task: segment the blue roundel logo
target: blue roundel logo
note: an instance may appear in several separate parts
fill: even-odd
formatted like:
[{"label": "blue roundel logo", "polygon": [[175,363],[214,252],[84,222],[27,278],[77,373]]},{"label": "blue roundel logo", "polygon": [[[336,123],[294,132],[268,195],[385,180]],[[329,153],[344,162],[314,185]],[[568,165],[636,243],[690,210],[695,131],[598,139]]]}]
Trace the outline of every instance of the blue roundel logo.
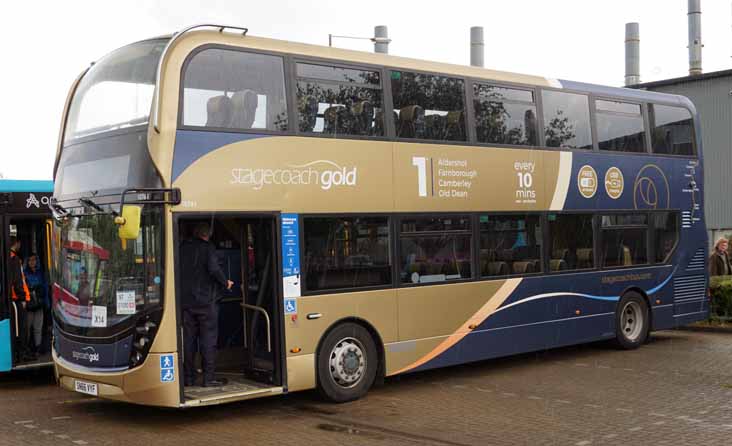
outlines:
[{"label": "blue roundel logo", "polygon": [[633,196],[635,209],[665,209],[669,208],[670,202],[670,190],[668,181],[662,170],[657,166],[653,164],[647,164],[641,169],[635,179],[633,190]]}]

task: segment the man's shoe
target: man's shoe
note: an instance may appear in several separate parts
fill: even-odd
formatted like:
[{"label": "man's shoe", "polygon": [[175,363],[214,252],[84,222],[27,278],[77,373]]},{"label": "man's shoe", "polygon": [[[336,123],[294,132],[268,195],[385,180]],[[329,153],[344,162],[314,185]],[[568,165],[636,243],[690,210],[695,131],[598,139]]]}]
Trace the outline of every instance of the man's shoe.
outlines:
[{"label": "man's shoe", "polygon": [[203,386],[204,387],[222,387],[228,384],[228,380],[225,378],[219,378],[221,379],[217,379],[206,381],[204,381]]}]

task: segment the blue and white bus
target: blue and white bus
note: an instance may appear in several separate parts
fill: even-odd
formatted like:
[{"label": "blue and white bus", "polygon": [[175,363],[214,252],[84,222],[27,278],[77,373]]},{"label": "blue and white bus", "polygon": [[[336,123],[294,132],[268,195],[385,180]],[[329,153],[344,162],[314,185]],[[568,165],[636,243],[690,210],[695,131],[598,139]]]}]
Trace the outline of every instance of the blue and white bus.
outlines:
[{"label": "blue and white bus", "polygon": [[40,262],[40,268],[46,275],[50,268],[50,247],[51,223],[48,203],[53,191],[53,181],[18,180],[0,179],[0,228],[2,232],[0,239],[0,249],[2,256],[0,263],[0,373],[12,370],[52,365],[50,350],[50,308],[45,308],[41,354],[31,360],[27,358],[16,358],[15,352],[22,336],[30,340],[31,334],[29,330],[22,332],[21,328],[28,324],[18,324],[16,319],[18,314],[17,304],[12,301],[9,285],[8,266],[11,239],[16,238],[21,241],[20,255],[23,260],[32,255],[37,255]]}]

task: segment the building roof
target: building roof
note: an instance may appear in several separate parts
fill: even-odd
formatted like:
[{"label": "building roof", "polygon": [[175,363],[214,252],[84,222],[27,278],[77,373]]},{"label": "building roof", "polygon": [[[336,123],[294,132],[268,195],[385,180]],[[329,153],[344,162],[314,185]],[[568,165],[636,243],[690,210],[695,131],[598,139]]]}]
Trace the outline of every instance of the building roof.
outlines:
[{"label": "building roof", "polygon": [[651,82],[638,84],[629,86],[626,88],[642,89],[646,89],[692,82],[728,76],[732,77],[732,69],[728,70],[725,70],[700,74],[702,75],[687,76]]}]

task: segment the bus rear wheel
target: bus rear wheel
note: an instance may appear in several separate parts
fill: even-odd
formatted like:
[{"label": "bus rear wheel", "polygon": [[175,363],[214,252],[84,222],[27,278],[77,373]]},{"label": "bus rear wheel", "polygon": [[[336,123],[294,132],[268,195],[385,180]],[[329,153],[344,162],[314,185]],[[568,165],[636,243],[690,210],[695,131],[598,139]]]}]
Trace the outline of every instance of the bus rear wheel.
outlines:
[{"label": "bus rear wheel", "polygon": [[378,367],[378,356],[374,340],[368,331],[360,325],[350,322],[339,325],[331,330],[323,341],[317,357],[318,387],[322,396],[333,402],[340,403],[355,400],[365,395],[372,385],[375,379]]},{"label": "bus rear wheel", "polygon": [[650,324],[649,309],[645,300],[639,293],[630,291],[621,298],[616,311],[616,344],[623,349],[635,349],[644,344],[649,334]]}]

